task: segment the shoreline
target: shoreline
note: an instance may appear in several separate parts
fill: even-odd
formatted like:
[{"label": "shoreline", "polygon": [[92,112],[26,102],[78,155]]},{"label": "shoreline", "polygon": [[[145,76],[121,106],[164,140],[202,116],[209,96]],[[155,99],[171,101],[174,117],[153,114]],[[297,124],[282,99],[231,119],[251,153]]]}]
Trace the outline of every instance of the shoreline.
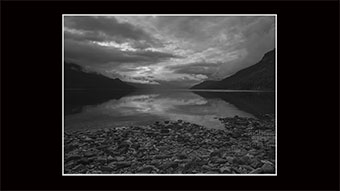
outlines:
[{"label": "shoreline", "polygon": [[211,129],[201,126],[180,120],[174,121],[155,122],[154,124],[143,126],[115,127],[111,128],[88,130],[68,130],[64,132],[64,174],[275,174],[275,117],[272,115],[264,115],[263,118],[245,118],[236,116],[232,118],[218,118],[224,125],[225,129],[221,130]]}]

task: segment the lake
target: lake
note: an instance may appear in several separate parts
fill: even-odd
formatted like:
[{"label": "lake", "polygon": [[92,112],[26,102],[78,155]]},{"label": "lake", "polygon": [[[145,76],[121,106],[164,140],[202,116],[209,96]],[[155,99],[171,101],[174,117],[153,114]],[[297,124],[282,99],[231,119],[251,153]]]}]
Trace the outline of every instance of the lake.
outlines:
[{"label": "lake", "polygon": [[222,117],[232,117],[236,116],[243,117],[251,117],[255,118],[264,114],[274,114],[275,110],[275,92],[235,91],[220,91],[216,90],[212,91],[168,90],[169,91],[151,90],[121,91],[103,90],[65,90],[64,103],[64,117],[65,130],[107,128],[120,126],[141,125],[151,124],[157,121],[163,121],[167,120],[172,121],[181,120],[200,125],[210,128],[223,129],[224,127],[217,118]]}]

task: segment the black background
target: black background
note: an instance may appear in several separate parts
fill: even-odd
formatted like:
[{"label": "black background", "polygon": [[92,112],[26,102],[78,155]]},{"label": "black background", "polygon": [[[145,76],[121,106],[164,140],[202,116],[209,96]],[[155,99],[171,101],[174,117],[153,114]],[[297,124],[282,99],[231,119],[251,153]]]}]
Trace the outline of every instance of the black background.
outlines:
[{"label": "black background", "polygon": [[[118,189],[205,190],[219,189],[226,190],[258,190],[296,189],[314,190],[339,189],[339,27],[339,1],[291,2],[257,2],[253,1],[225,2],[177,2],[81,2],[1,2],[1,145],[1,189],[76,189],[80,190],[99,189]],[[62,14],[77,14],[75,13],[90,14],[144,13],[219,14],[278,14],[278,43],[277,47],[278,65],[278,177],[273,177],[95,177],[62,177],[62,127],[61,114],[62,30]]]}]

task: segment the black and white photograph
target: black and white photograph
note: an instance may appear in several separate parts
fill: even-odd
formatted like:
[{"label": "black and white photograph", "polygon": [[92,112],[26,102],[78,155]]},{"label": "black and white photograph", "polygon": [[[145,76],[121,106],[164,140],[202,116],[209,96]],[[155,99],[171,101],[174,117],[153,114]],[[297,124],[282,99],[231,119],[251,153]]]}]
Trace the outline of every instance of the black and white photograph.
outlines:
[{"label": "black and white photograph", "polygon": [[62,171],[63,176],[82,175],[94,176],[99,175],[142,175],[209,176],[277,176],[277,88],[277,18],[277,14],[240,14],[228,15],[224,14],[180,15],[150,14],[139,15],[75,14],[63,14],[62,19],[63,90],[62,105],[63,134]]},{"label": "black and white photograph", "polygon": [[58,0],[49,1],[3,0],[1,4],[1,105],[1,141],[0,190],[223,190],[339,190],[339,36],[339,0],[273,1],[244,0],[198,1],[133,1],[107,0],[103,1],[83,0],[70,1]]}]

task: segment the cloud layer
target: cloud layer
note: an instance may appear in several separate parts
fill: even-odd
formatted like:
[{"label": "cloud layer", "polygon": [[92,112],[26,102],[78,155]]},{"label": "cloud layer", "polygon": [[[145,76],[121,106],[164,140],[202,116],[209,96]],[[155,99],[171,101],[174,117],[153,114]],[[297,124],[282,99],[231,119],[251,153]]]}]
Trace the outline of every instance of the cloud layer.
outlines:
[{"label": "cloud layer", "polygon": [[175,85],[179,87],[188,87],[207,79],[214,80],[224,78],[259,61],[264,54],[275,47],[275,28],[274,17],[249,17],[221,16],[217,17],[207,16],[188,16],[184,17],[172,16],[100,16],[96,17],[86,16],[65,16],[64,21],[64,39],[65,61],[79,64],[91,70],[96,71],[113,78],[117,77],[125,81],[148,84]]}]

